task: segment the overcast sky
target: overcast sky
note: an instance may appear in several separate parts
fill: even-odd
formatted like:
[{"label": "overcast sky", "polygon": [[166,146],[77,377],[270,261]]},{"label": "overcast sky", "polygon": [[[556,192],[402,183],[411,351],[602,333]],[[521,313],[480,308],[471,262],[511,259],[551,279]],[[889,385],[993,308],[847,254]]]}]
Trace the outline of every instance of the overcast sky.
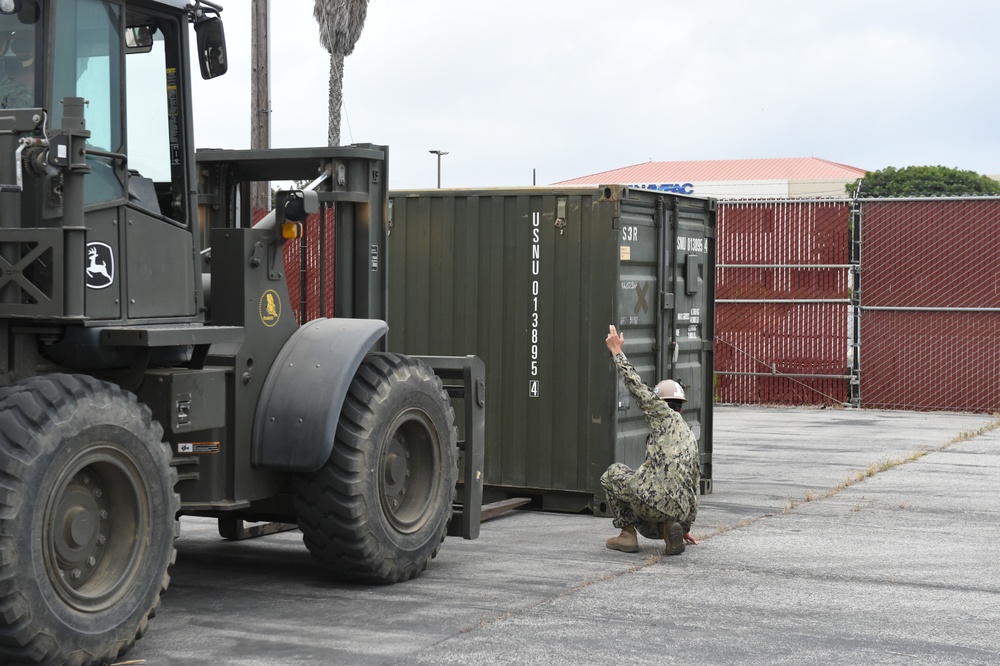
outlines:
[{"label": "overcast sky", "polygon": [[[342,141],[389,144],[391,188],[433,187],[436,183],[436,148],[451,153],[442,159],[443,187],[531,185],[534,169],[540,185],[648,161],[797,157],[813,156],[870,170],[891,166],[940,165],[1000,175],[1000,3],[993,0],[754,0],[618,0],[371,0],[364,30],[353,54],[346,58]],[[320,44],[311,0],[271,0],[271,143],[274,148],[326,145],[328,56]],[[198,147],[249,148],[250,105],[250,0],[221,0],[231,63],[227,76],[195,86]]]}]

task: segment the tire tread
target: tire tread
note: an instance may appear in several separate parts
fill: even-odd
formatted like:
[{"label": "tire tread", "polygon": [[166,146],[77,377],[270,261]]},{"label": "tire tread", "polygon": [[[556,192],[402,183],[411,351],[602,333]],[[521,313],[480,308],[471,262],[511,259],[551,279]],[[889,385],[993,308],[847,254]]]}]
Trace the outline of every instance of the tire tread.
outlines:
[{"label": "tire tread", "polygon": [[[390,398],[392,384],[412,382],[430,387],[444,408],[450,432],[442,434],[454,445],[457,441],[453,409],[439,378],[424,364],[410,357],[389,353],[375,353],[368,356],[357,372],[344,402],[333,451],[327,464],[315,473],[297,476],[296,508],[306,547],[334,576],[357,581],[388,583],[405,581],[424,571],[438,550],[447,528],[447,520],[442,520],[433,538],[433,547],[414,561],[401,562],[384,548],[372,526],[379,508],[370,506],[364,492],[362,477],[366,474],[366,450],[378,417],[379,407]],[[455,446],[443,464],[452,490],[446,509],[450,514],[457,471]]]},{"label": "tire tread", "polygon": [[[33,663],[59,663],[76,666],[106,663],[126,652],[145,632],[160,603],[160,596],[169,586],[169,572],[164,572],[159,584],[160,589],[152,606],[141,618],[133,635],[96,646],[94,651],[81,649],[61,653],[60,641],[33,618],[30,603],[17,586],[15,569],[20,556],[14,535],[10,534],[22,509],[24,495],[33,490],[24,486],[23,471],[46,453],[38,443],[38,435],[57,422],[64,410],[83,400],[101,408],[119,400],[136,412],[143,428],[161,444],[152,450],[167,475],[166,482],[173,489],[177,481],[177,470],[170,465],[171,449],[162,441],[163,429],[153,420],[149,408],[137,402],[135,395],[116,386],[86,375],[51,374],[33,377],[0,390],[0,530],[0,653],[4,664]],[[179,510],[179,496],[171,492],[170,516]],[[176,560],[176,551],[171,543],[170,562]]]}]

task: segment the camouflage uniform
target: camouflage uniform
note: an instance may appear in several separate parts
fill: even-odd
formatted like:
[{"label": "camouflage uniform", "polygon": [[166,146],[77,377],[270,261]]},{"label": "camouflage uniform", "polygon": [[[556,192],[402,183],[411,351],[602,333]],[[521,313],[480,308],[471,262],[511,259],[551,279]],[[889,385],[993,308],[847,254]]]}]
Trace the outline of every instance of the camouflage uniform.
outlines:
[{"label": "camouflage uniform", "polygon": [[686,533],[696,518],[700,477],[698,445],[690,429],[681,416],[644,384],[624,353],[618,353],[613,358],[624,383],[643,411],[651,431],[647,438],[645,462],[634,472],[625,464],[613,463],[600,478],[606,492],[616,529],[634,525],[639,533],[648,538],[659,539],[663,537],[659,525],[664,522],[679,522]]}]

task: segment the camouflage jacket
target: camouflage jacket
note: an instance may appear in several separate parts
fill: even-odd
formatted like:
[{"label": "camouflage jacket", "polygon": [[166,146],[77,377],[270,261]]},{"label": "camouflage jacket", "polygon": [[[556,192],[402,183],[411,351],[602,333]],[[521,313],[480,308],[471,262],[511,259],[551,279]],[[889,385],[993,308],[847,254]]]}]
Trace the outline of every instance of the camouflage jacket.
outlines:
[{"label": "camouflage jacket", "polygon": [[622,352],[613,357],[620,376],[643,412],[651,431],[646,440],[645,461],[636,471],[631,481],[632,488],[643,502],[682,523],[693,523],[697,513],[700,476],[698,444],[689,427],[680,414],[675,411],[651,389],[643,383],[632,365]]}]

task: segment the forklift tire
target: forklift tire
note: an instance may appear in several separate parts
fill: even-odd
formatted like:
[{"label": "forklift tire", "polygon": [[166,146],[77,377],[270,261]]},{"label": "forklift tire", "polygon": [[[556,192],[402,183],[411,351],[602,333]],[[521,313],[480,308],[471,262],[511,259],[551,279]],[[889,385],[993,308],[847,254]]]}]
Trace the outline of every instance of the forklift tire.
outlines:
[{"label": "forklift tire", "polygon": [[296,510],[306,546],[332,575],[346,580],[385,583],[405,581],[422,572],[437,553],[451,517],[457,477],[457,436],[451,404],[440,380],[428,366],[415,359],[397,354],[369,353],[355,375],[343,407],[330,460],[316,472],[296,475]]},{"label": "forklift tire", "polygon": [[135,397],[117,386],[82,375],[53,374],[32,378],[0,390],[0,547],[0,661],[5,664],[33,663],[83,665],[107,663],[128,650],[144,633],[169,582],[168,567],[174,562],[174,525],[180,501],[174,491],[178,473],[170,466],[171,451],[162,441],[162,429]]}]

